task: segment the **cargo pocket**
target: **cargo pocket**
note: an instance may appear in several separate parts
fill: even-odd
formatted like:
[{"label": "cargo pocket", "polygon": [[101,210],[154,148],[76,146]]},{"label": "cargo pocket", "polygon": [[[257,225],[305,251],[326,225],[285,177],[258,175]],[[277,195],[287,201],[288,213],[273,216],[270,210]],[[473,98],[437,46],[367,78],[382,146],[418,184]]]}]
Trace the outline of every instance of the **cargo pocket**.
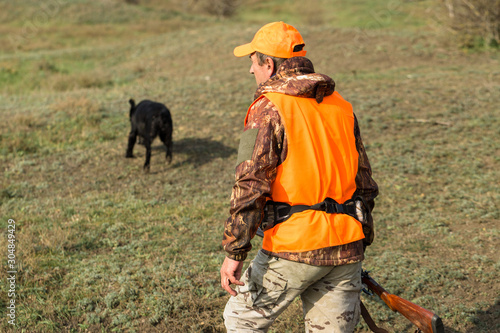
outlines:
[{"label": "cargo pocket", "polygon": [[287,281],[285,278],[278,273],[269,269],[268,266],[255,265],[252,269],[249,279],[249,289],[251,292],[251,296],[249,300],[249,305],[261,308],[273,308],[283,300],[286,293]]}]

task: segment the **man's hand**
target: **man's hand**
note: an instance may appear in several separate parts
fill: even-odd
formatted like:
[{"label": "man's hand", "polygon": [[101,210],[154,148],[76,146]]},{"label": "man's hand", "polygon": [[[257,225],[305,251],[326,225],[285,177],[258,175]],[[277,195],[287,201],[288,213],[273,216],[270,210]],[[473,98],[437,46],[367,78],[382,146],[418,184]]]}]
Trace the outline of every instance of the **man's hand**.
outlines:
[{"label": "man's hand", "polygon": [[221,275],[221,284],[222,288],[226,290],[230,294],[233,296],[237,296],[237,292],[230,287],[230,284],[233,284],[242,286],[245,284],[239,280],[242,274],[243,261],[239,261],[233,260],[227,257],[226,257],[224,261],[220,271]]}]

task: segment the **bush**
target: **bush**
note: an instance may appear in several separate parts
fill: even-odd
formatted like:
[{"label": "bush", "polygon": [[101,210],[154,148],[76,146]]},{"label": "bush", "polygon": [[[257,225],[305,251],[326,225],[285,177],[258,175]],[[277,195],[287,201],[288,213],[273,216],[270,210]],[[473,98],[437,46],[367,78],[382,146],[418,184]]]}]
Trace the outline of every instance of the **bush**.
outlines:
[{"label": "bush", "polygon": [[215,15],[221,17],[230,17],[234,15],[239,4],[239,0],[204,0],[204,10],[210,14]]},{"label": "bush", "polygon": [[241,4],[242,0],[179,0],[175,2],[184,12],[195,13],[207,14],[220,17],[230,17],[235,14],[237,9]]},{"label": "bush", "polygon": [[500,0],[440,0],[445,6],[450,24],[451,29],[456,32],[461,44],[466,47],[489,46],[498,47],[500,44]]}]

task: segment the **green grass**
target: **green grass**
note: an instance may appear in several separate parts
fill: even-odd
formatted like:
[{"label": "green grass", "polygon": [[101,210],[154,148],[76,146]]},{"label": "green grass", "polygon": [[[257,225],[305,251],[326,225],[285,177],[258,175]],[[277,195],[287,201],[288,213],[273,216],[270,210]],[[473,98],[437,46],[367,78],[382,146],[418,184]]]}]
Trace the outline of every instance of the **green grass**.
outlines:
[{"label": "green grass", "polygon": [[[16,331],[4,319],[0,324],[1,331],[50,332],[223,332],[222,312],[228,297],[219,286],[219,269],[225,255],[220,245],[224,221],[227,217],[239,136],[255,87],[248,60],[232,57],[233,47],[249,40],[263,23],[283,19],[299,26],[317,71],[333,76],[338,91],[353,104],[380,191],[375,210],[376,240],[366,253],[365,267],[389,291],[432,310],[442,316],[447,332],[496,332],[499,328],[498,240],[499,116],[499,54],[492,51],[465,52],[452,44],[444,28],[435,30],[428,22],[438,12],[431,1],[355,1],[349,3],[315,0],[305,8],[300,1],[244,1],[234,18],[217,18],[179,1],[139,1],[138,5],[115,2],[80,1],[64,3],[29,36],[23,30],[41,7],[41,3],[27,0],[6,4],[0,16],[0,43],[0,113],[5,119],[0,125],[1,172],[0,183],[0,226],[6,235],[8,218],[17,220],[17,293]],[[128,98],[162,101],[171,109],[174,123],[174,157],[171,165],[165,163],[163,148],[155,141],[150,174],[143,174],[144,147],[135,147],[136,159],[124,159],[128,130]],[[379,300],[362,296],[377,322],[394,332],[415,331],[406,319],[390,310]],[[298,299],[273,325],[272,332],[304,331]],[[6,317],[7,285],[2,282],[0,289],[0,316]],[[1,237],[0,246],[7,253],[7,237]],[[260,239],[255,239],[251,258],[259,248]],[[0,279],[6,281],[6,255]],[[361,322],[356,332],[367,332],[367,325]]]}]

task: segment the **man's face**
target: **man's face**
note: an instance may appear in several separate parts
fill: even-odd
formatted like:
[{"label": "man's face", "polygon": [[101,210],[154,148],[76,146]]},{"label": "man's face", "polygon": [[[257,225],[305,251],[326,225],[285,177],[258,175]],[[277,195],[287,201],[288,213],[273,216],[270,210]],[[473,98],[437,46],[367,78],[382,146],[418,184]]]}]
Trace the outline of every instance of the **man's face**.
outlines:
[{"label": "man's face", "polygon": [[250,57],[252,64],[249,72],[254,75],[256,80],[257,84],[258,85],[266,81],[270,78],[272,74],[274,69],[274,65],[273,61],[269,58],[267,58],[265,63],[263,65],[259,65],[258,60],[256,53],[252,53]]}]

